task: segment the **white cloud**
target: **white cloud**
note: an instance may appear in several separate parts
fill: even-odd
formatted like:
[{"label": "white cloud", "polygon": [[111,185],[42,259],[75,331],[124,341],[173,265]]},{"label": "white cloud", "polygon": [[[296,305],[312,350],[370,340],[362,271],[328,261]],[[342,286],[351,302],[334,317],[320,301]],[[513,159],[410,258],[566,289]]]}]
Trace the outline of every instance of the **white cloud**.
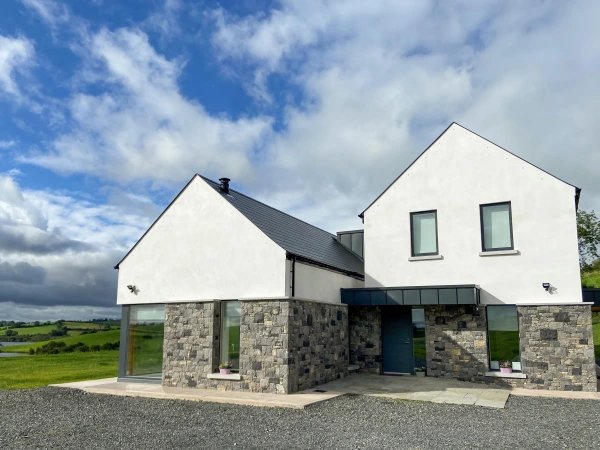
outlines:
[{"label": "white cloud", "polygon": [[71,193],[22,189],[10,175],[0,175],[0,302],[13,302],[22,305],[40,305],[46,307],[62,306],[111,307],[115,304],[117,272],[112,268],[147,228],[157,214],[155,208],[140,208],[135,205],[147,203],[145,198],[118,192],[121,196],[129,198],[129,203],[114,201],[104,204],[93,203],[75,193]]},{"label": "white cloud", "polygon": [[163,39],[171,40],[181,35],[181,30],[178,19],[180,15],[186,8],[182,0],[164,0],[159,10],[151,14],[144,22],[145,26],[160,33]]},{"label": "white cloud", "polygon": [[25,6],[33,11],[45,22],[52,28],[55,28],[59,25],[70,20],[70,14],[68,9],[65,5],[53,0],[21,0]]},{"label": "white cloud", "polygon": [[14,38],[0,35],[0,95],[3,92],[10,95],[18,100],[21,96],[21,92],[15,79],[15,74],[20,73],[24,73],[28,67],[32,66],[35,53],[33,45],[29,40],[22,38]]},{"label": "white cloud", "polygon": [[16,142],[13,140],[0,140],[0,149],[6,149],[10,148],[14,146]]},{"label": "white cloud", "polygon": [[287,0],[268,12],[238,19],[221,9],[213,13],[217,28],[212,41],[220,60],[234,69],[257,89],[273,89],[268,77],[274,73],[286,80],[302,93],[303,102],[287,104],[284,128],[265,143],[263,178],[277,176],[255,187],[265,199],[329,229],[358,226],[357,215],[452,121],[458,122],[562,178],[583,188],[582,207],[600,209],[600,190],[594,168],[598,166],[600,155],[595,146],[595,122],[600,115],[600,107],[593,94],[600,89],[600,30],[594,20],[600,13],[600,4],[583,1],[563,3],[540,2],[516,7],[507,2],[359,1],[338,2]]},{"label": "white cloud", "polygon": [[122,29],[112,32],[105,29],[94,35],[87,43],[89,54],[87,78],[102,85],[106,90],[100,95],[75,94],[68,105],[74,121],[72,131],[59,136],[46,152],[30,155],[21,159],[48,168],[62,174],[85,173],[126,182],[137,179],[163,182],[180,181],[188,178],[196,171],[213,174],[227,173],[234,177],[248,176],[252,171],[251,162],[255,148],[270,129],[270,119],[262,117],[232,119],[225,116],[210,116],[199,103],[182,96],[176,81],[185,64],[180,60],[168,60],[154,50],[145,34],[139,30]]}]

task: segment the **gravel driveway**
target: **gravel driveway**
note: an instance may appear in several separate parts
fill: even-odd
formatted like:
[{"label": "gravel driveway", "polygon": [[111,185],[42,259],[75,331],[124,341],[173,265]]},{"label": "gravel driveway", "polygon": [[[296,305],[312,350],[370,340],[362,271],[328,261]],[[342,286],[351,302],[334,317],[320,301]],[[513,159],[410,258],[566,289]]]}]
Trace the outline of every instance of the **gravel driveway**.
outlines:
[{"label": "gravel driveway", "polygon": [[386,400],[360,396],[347,396],[317,404],[304,410],[249,407],[218,404],[99,395],[65,388],[44,388],[33,390],[11,391],[0,390],[0,449],[226,449],[372,449],[513,448],[556,448],[581,449],[600,448],[597,437],[600,430],[600,401],[511,397],[505,410],[470,406]]}]

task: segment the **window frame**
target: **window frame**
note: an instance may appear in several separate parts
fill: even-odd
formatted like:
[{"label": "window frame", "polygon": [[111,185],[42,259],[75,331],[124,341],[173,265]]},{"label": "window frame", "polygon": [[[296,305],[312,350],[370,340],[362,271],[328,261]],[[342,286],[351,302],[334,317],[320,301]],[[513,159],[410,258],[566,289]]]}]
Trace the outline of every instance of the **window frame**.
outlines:
[{"label": "window frame", "polygon": [[[521,349],[520,340],[520,331],[519,314],[517,305],[496,304],[498,305],[486,305],[486,331],[487,345],[488,367],[489,372],[500,372],[500,369],[492,369],[491,366],[492,359],[491,358],[491,343],[489,335],[489,319],[488,321],[489,313],[489,307],[514,307],[517,314],[517,323],[518,343],[518,350],[519,362],[521,365],[521,370],[512,370],[513,372],[518,373],[522,373]],[[500,363],[503,361],[497,361]]]},{"label": "window frame", "polygon": [[[428,210],[424,211],[410,212],[410,233],[411,253],[411,257],[432,256],[439,255],[439,251],[438,230],[437,210]],[[433,213],[435,218],[435,237],[436,251],[434,252],[420,253],[416,254],[414,247],[414,234],[413,217],[417,215],[429,214]]]},{"label": "window frame", "polygon": [[[227,303],[231,303],[236,302],[240,304],[240,328],[239,341],[237,342],[238,348],[238,353],[240,348],[241,340],[241,311],[242,301],[235,299],[229,300],[223,300],[219,302],[220,304],[219,339],[219,350],[218,348],[219,360],[218,364],[219,365],[223,362],[221,359],[222,354],[223,336],[224,331],[225,315]],[[231,373],[239,373],[239,365],[237,369],[231,369]],[[219,369],[217,365],[217,373]]]},{"label": "window frame", "polygon": [[[501,251],[514,250],[513,224],[512,223],[512,206],[511,201],[504,201],[502,202],[498,202],[482,204],[479,205],[480,213],[480,228],[481,244],[482,252],[490,252]],[[484,220],[483,212],[485,207],[496,206],[500,205],[508,205],[509,221],[509,230],[510,234],[511,246],[509,247],[504,247],[492,248],[486,249],[485,241]]]}]

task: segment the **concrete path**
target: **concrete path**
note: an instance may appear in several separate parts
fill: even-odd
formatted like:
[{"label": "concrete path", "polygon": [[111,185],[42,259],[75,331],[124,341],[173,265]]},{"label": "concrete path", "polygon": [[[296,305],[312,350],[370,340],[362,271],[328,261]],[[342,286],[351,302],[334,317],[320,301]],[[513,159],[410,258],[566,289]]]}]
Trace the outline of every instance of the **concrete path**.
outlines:
[{"label": "concrete path", "polygon": [[418,401],[426,401],[438,403],[464,404],[498,408],[504,408],[510,394],[510,389],[489,386],[482,384],[471,383],[430,377],[402,376],[385,376],[370,374],[353,374],[347,377],[317,387],[322,390],[389,398]]},{"label": "concrete path", "polygon": [[200,389],[164,387],[159,384],[147,383],[141,383],[117,382],[116,378],[105,379],[50,385],[55,387],[72,388],[80,389],[86,392],[104,394],[127,396],[212,402],[254,406],[302,409],[311,404],[344,395],[342,392],[314,392],[314,390],[288,395]]}]

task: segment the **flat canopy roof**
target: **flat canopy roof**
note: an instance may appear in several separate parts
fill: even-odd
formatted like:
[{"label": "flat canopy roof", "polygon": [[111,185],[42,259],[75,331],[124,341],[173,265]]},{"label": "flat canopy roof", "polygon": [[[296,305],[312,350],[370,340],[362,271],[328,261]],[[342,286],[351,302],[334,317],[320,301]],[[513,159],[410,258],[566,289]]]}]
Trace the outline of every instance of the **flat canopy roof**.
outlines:
[{"label": "flat canopy roof", "polygon": [[475,305],[480,303],[479,287],[473,283],[468,285],[415,286],[399,287],[363,288],[341,289],[341,303],[348,305],[378,306],[393,305],[408,305],[412,306],[425,305]]}]

